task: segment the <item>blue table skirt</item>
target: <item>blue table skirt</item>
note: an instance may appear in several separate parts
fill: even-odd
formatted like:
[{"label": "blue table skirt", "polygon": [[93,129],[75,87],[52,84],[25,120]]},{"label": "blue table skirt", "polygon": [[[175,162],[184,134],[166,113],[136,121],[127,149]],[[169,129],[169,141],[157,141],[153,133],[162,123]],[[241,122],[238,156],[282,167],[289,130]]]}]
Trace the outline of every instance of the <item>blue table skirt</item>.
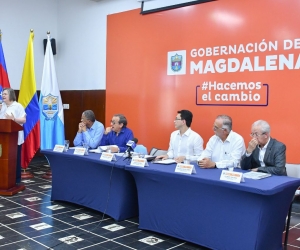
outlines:
[{"label": "blue table skirt", "polygon": [[51,150],[43,150],[42,152],[48,159],[52,172],[52,194],[51,199],[71,202],[88,207],[107,214],[116,220],[123,220],[132,217],[138,216],[137,192],[135,183],[131,174],[124,169],[125,164],[128,162],[119,157],[117,162],[107,162],[100,160],[100,154],[91,153],[87,156],[83,156],[73,155],[74,150],[68,150],[68,152],[58,153]]},{"label": "blue table skirt", "polygon": [[[201,169],[195,165],[197,173],[190,175],[175,173],[175,164],[168,165],[150,164],[149,167],[142,168],[127,165],[125,168],[133,174],[137,185],[139,206],[139,228],[162,233],[214,249],[244,250],[263,249],[282,249],[282,234],[288,209],[295,191],[300,184],[299,179],[282,176],[274,176],[259,180],[245,179],[244,183],[237,184],[220,180],[221,169]],[[241,169],[234,171],[246,172]]]}]

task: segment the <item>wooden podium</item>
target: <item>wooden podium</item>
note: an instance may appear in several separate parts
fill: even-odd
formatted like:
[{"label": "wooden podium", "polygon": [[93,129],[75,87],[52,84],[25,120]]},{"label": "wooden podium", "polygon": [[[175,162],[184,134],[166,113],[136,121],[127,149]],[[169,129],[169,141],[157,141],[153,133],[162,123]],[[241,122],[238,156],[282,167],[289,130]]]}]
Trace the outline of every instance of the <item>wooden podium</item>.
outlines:
[{"label": "wooden podium", "polygon": [[18,136],[18,132],[24,128],[17,123],[9,119],[0,119],[0,195],[13,195],[25,189],[24,184],[16,185],[16,168],[17,158]]}]

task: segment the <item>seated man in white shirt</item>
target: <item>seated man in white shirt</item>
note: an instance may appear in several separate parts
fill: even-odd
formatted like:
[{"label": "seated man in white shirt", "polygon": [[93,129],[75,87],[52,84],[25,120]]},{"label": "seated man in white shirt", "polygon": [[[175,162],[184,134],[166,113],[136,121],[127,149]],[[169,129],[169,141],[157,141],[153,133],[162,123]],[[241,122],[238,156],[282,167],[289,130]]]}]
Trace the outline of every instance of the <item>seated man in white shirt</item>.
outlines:
[{"label": "seated man in white shirt", "polygon": [[238,134],[232,131],[232,120],[230,116],[224,115],[218,115],[214,123],[213,128],[215,134],[209,140],[206,146],[206,148],[198,159],[198,165],[202,168],[223,168],[227,167],[221,161],[229,160],[234,162],[235,168],[239,164],[242,156],[245,152],[245,148],[244,139]]},{"label": "seated man in white shirt", "polygon": [[177,111],[177,115],[174,121],[175,128],[179,130],[172,132],[170,139],[169,148],[167,154],[159,156],[155,159],[166,159],[170,158],[175,160],[177,163],[182,162],[187,158],[190,158],[191,161],[196,161],[201,154],[203,150],[203,140],[199,134],[195,132],[190,128],[192,121],[193,115],[190,111],[186,110]]}]

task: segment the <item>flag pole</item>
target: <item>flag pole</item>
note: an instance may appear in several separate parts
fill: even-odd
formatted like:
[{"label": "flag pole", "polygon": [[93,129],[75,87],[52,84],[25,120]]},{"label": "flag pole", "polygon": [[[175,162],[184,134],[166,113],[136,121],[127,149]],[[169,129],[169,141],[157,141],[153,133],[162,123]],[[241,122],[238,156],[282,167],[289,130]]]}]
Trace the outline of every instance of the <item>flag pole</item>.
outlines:
[{"label": "flag pole", "polygon": [[[28,166],[24,167],[21,165],[22,169],[23,167],[23,172],[21,174],[21,179],[26,179],[33,178],[34,176],[30,171],[26,170]],[[29,40],[27,47],[25,59],[24,68],[25,68],[26,61],[28,60],[27,57],[28,49],[29,51],[30,37]],[[31,46],[33,47],[34,31],[33,29],[30,29],[30,34],[32,34]],[[20,94],[22,87],[23,77],[24,73],[24,69],[23,68],[23,73],[21,83],[20,90],[19,94]],[[23,149],[25,142],[24,143],[22,147],[22,154],[24,153]],[[35,77],[34,75],[34,83],[36,89]],[[21,159],[21,164],[22,162],[22,157]],[[33,53],[32,56],[34,56]],[[20,100],[20,95],[19,98]],[[30,73],[32,73],[31,71]],[[23,99],[22,101],[24,101]],[[28,164],[29,166],[29,163]]]},{"label": "flag pole", "polygon": [[0,43],[2,39],[2,33],[0,28]]},{"label": "flag pole", "polygon": [[[48,162],[50,169],[50,170],[45,173],[42,177],[44,179],[52,179],[52,173],[51,168],[49,160]],[[47,39],[50,38],[50,31],[47,31]]]},{"label": "flag pole", "polygon": [[[21,179],[27,179],[34,178],[34,175],[29,171],[26,172],[26,168],[21,167],[23,171],[21,174]],[[33,29],[30,29],[30,33],[33,33]]]}]

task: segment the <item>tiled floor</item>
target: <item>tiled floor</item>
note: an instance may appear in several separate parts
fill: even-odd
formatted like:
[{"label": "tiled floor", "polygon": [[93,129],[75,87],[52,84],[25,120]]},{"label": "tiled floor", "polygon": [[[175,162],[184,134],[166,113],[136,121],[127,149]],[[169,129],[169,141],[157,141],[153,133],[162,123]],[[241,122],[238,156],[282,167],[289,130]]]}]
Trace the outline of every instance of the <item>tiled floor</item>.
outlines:
[{"label": "tiled floor", "polygon": [[[26,187],[24,191],[10,197],[6,196],[0,196],[0,249],[11,250],[24,249],[28,250],[32,249],[36,250],[43,249],[154,249],[173,249],[180,250],[194,249],[207,250],[207,248],[203,247],[167,236],[156,233],[138,229],[138,218],[134,218],[119,222],[114,221],[113,219],[96,211],[72,204],[64,202],[53,202],[50,200],[51,194],[51,181],[40,177],[49,170],[47,163],[44,157],[37,157],[30,163],[30,171],[36,176],[32,179],[24,180]],[[288,250],[293,249],[300,249],[300,201],[294,202],[289,239]]]}]

